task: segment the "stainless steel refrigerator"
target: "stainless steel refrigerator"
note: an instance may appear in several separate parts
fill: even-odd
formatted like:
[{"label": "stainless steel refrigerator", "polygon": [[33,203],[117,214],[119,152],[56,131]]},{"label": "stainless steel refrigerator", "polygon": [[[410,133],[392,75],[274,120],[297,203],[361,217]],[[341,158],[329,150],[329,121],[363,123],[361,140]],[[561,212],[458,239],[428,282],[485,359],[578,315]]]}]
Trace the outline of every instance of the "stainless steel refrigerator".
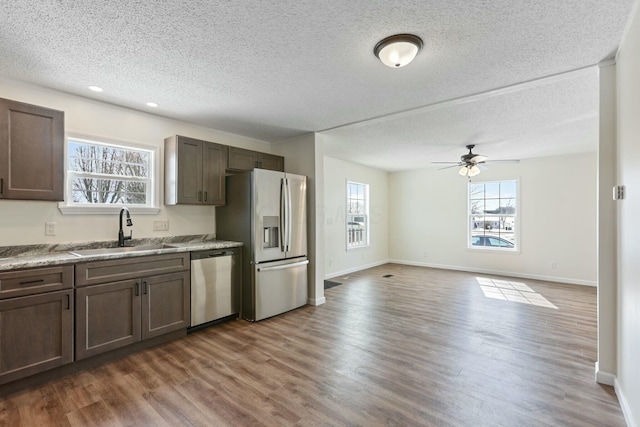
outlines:
[{"label": "stainless steel refrigerator", "polygon": [[258,321],[291,310],[306,304],[308,295],[307,284],[307,264],[306,201],[306,176],[260,169],[226,177],[226,206],[216,207],[216,233],[219,240],[243,241],[241,305],[241,316],[247,320]]}]

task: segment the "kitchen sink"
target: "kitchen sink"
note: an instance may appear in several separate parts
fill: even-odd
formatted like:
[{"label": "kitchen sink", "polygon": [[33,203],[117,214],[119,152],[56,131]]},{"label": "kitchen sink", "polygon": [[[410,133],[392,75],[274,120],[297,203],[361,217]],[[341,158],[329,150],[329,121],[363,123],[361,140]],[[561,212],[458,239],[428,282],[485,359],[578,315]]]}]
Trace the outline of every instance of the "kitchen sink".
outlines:
[{"label": "kitchen sink", "polygon": [[155,250],[167,248],[171,248],[173,246],[166,244],[158,244],[154,245],[145,245],[135,246],[115,247],[107,248],[87,249],[81,250],[69,251],[70,254],[80,257],[85,256],[104,255],[126,253],[138,252],[143,251]]}]

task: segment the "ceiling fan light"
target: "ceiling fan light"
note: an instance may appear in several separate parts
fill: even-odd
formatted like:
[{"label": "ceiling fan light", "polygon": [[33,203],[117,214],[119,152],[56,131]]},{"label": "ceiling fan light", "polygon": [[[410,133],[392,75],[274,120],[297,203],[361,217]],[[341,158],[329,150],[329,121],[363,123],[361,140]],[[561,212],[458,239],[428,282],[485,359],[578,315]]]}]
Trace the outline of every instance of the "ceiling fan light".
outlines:
[{"label": "ceiling fan light", "polygon": [[467,166],[464,166],[460,168],[458,172],[461,176],[466,176],[468,171],[468,170]]},{"label": "ceiling fan light", "polygon": [[477,175],[481,172],[480,168],[476,165],[473,165],[473,166],[469,168],[469,172],[468,173],[469,177],[472,177]]},{"label": "ceiling fan light", "polygon": [[423,43],[419,37],[409,34],[398,34],[386,38],[377,43],[374,49],[374,53],[380,60],[385,65],[392,68],[399,68],[407,65],[413,60],[422,47]]}]

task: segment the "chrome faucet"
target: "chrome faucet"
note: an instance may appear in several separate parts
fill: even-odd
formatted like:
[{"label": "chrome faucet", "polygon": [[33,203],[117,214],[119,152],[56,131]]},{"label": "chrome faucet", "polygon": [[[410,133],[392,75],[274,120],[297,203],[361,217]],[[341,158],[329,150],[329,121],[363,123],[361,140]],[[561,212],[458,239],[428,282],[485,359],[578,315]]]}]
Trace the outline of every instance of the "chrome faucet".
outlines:
[{"label": "chrome faucet", "polygon": [[120,247],[125,247],[125,240],[132,240],[132,230],[129,236],[125,236],[123,230],[123,213],[126,213],[126,224],[129,228],[133,225],[128,208],[124,207],[120,210],[119,218],[119,222],[118,245]]}]

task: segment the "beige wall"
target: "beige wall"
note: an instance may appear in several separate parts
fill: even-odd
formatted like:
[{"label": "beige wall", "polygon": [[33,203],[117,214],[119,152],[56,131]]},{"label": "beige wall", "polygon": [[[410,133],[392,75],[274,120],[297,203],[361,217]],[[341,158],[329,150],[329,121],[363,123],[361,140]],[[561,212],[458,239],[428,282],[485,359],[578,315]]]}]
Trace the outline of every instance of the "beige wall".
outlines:
[{"label": "beige wall", "polygon": [[[388,173],[329,157],[325,157],[324,162],[325,187],[324,198],[325,238],[325,277],[333,277],[371,266],[387,262],[389,257],[388,248],[388,208],[389,204],[388,187]],[[346,181],[353,181],[370,185],[370,246],[346,251],[346,227],[345,223],[346,209]]]},{"label": "beige wall", "polygon": [[[520,191],[520,253],[467,250],[467,179],[458,175],[456,170],[418,170],[390,174],[390,256],[392,260],[412,264],[509,275],[589,285],[596,284],[596,153],[524,160],[517,164],[489,164],[489,169],[474,178],[476,182],[518,178]],[[550,266],[556,264],[555,270]]]},{"label": "beige wall", "polygon": [[[173,134],[180,134],[235,146],[268,152],[272,149],[268,143],[152,115],[42,88],[13,80],[0,78],[0,97],[65,111],[65,130],[163,148],[164,138]],[[117,240],[118,220],[117,215],[62,215],[58,209],[58,202],[31,202],[0,200],[0,246],[46,243],[82,242],[96,240]],[[214,208],[201,206],[164,206],[161,186],[160,197],[161,212],[153,215],[133,215],[133,238],[148,237],[159,237],[171,235],[206,234],[215,232]],[[158,232],[152,230],[153,220],[169,219],[169,231]],[[56,236],[44,236],[45,222],[56,222]],[[162,186],[163,176],[161,166],[159,177]],[[163,149],[160,148],[161,164]]]},{"label": "beige wall", "polygon": [[598,266],[597,271],[598,293],[598,357],[596,367],[596,380],[603,384],[614,385],[616,368],[616,319],[617,293],[616,214],[616,204],[612,196],[612,189],[616,183],[616,81],[615,77],[616,69],[614,64],[600,66],[600,111],[599,118],[600,124],[598,158],[598,233],[597,254]]},{"label": "beige wall", "polygon": [[616,389],[629,426],[638,426],[640,422],[640,364],[637,359],[640,353],[640,166],[640,9],[637,1],[635,12],[618,54],[616,67],[617,71],[617,153],[618,185],[626,185],[626,198],[618,202],[618,311],[617,374]]}]

